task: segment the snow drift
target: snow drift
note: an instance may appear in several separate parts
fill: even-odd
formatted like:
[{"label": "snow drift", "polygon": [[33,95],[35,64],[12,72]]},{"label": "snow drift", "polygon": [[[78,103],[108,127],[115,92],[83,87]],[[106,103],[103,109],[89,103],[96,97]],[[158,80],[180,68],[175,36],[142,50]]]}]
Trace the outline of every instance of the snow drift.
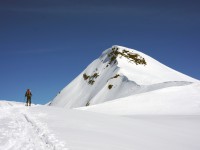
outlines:
[{"label": "snow drift", "polygon": [[[119,109],[131,113],[142,113],[144,109],[149,111],[144,111],[147,113],[155,112],[159,113],[159,110],[163,110],[163,108],[169,108],[162,112],[166,113],[178,108],[182,107],[182,101],[185,107],[189,102],[192,106],[187,110],[184,106],[179,113],[189,112],[195,107],[195,111],[199,111],[200,96],[198,82],[200,81],[183,74],[168,67],[147,55],[136,50],[120,46],[112,46],[112,47],[104,51],[100,57],[92,62],[87,68],[58,94],[50,104],[52,106],[56,106],[68,108],[73,108],[90,106],[82,109],[93,110],[100,110],[100,112],[104,112],[104,105],[106,109],[112,107],[117,113]],[[188,90],[190,93],[180,96],[184,93],[187,93]],[[172,108],[175,104],[177,107]],[[102,109],[98,109],[99,106]],[[139,108],[142,111],[138,111]]]}]

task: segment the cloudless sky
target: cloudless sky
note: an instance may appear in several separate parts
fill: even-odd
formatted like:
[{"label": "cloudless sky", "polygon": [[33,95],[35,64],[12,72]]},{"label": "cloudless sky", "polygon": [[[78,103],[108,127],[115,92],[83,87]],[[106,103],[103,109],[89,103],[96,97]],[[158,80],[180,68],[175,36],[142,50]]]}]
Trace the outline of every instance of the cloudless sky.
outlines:
[{"label": "cloudless sky", "polygon": [[24,95],[27,88],[31,89],[34,103],[44,104],[53,99],[62,88],[63,88],[86,68],[93,60],[99,57],[104,50],[114,45],[120,45],[138,50],[156,59],[162,63],[174,69],[197,79],[200,79],[200,9],[200,0],[102,0],[0,0],[0,100],[11,100],[24,102]]}]

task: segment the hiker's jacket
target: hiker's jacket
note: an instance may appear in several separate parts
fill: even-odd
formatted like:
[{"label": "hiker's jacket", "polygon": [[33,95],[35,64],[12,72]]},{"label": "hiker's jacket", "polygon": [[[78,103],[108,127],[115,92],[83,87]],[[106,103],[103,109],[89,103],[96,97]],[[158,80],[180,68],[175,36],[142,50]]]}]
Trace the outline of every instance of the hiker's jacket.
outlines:
[{"label": "hiker's jacket", "polygon": [[26,90],[25,97],[30,98],[31,98],[32,94],[31,91],[27,91]]}]

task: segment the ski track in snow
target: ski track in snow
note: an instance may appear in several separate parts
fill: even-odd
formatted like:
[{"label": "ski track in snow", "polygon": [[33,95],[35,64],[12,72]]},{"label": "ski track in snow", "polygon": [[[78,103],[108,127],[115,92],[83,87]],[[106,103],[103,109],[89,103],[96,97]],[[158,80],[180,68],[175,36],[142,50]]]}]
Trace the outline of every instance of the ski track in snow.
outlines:
[{"label": "ski track in snow", "polygon": [[[9,102],[8,101],[7,106],[3,107],[0,106],[0,150],[70,150],[66,148],[65,147],[65,143],[60,141],[56,139],[55,135],[49,131],[47,125],[37,120],[33,115],[29,114],[28,110],[29,108],[22,106],[24,105],[14,106]],[[36,114],[39,115],[41,114]]]}]

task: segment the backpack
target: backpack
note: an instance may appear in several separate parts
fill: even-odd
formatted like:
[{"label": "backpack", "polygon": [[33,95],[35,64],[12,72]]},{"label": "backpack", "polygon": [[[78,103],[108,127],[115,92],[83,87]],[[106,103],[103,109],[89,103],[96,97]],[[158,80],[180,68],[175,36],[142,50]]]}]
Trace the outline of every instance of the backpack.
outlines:
[{"label": "backpack", "polygon": [[29,90],[27,90],[26,95],[27,96],[29,97],[32,96],[31,91]]}]

